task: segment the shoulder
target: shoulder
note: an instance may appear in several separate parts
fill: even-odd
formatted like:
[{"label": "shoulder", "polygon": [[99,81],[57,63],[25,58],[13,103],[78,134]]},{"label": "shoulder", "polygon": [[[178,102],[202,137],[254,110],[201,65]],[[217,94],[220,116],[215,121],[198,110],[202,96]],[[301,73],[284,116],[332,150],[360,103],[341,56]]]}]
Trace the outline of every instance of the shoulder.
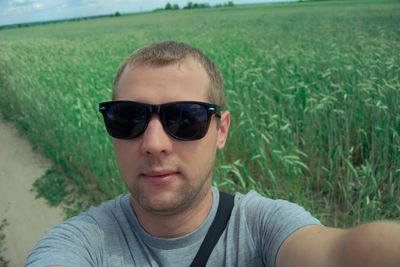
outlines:
[{"label": "shoulder", "polygon": [[104,236],[105,236],[109,225],[115,223],[115,213],[120,212],[121,206],[121,202],[125,196],[121,196],[113,200],[102,203],[97,207],[93,207],[77,216],[71,218],[62,223],[51,228],[34,246],[27,258],[26,265],[29,266],[49,265],[54,264],[55,260],[63,259],[66,266],[73,265],[77,262],[89,262],[95,265],[99,263],[103,249]]},{"label": "shoulder", "polygon": [[237,193],[235,195],[235,208],[237,213],[244,215],[249,225],[249,227],[253,220],[255,224],[264,223],[269,227],[278,227],[297,228],[297,226],[308,224],[320,224],[319,220],[315,218],[307,211],[299,205],[282,199],[273,199],[267,198],[254,191],[251,191],[245,194]]},{"label": "shoulder", "polygon": [[251,191],[245,194],[239,193],[235,193],[235,205],[238,209],[248,213],[261,213],[267,216],[273,216],[277,217],[286,216],[289,214],[292,216],[294,215],[312,217],[311,214],[298,204],[293,203],[286,200],[278,199],[273,199],[267,198],[254,191]]},{"label": "shoulder", "polygon": [[91,229],[102,228],[106,226],[111,223],[112,224],[117,219],[121,217],[119,213],[122,213],[124,202],[129,201],[129,195],[121,195],[114,199],[103,202],[97,206],[93,206],[76,216],[72,217],[61,224],[57,225],[54,229],[63,228],[70,228],[83,227],[82,230],[87,230]]},{"label": "shoulder", "polygon": [[83,212],[77,216],[71,218],[60,225],[56,226],[55,228],[64,229],[72,233],[78,231],[80,237],[87,236],[85,239],[93,238],[98,239],[108,234],[110,230],[114,228],[115,225],[120,225],[122,221],[126,218],[124,210],[124,206],[129,205],[129,195],[121,195],[114,199],[102,203],[98,206],[94,206]]},{"label": "shoulder", "polygon": [[262,258],[265,266],[275,266],[275,259],[280,247],[286,239],[298,230],[308,225],[320,225],[320,222],[301,206],[282,199],[272,199],[264,197],[255,191],[251,191],[245,194],[235,193],[235,207],[233,212],[234,220],[238,221],[246,226],[256,249]]},{"label": "shoulder", "polygon": [[129,205],[129,195],[121,195],[114,199],[102,203],[98,206],[92,207],[85,212],[81,213],[78,217],[80,219],[87,220],[91,220],[95,222],[100,225],[114,220],[120,217],[121,213],[123,213],[124,206]]}]

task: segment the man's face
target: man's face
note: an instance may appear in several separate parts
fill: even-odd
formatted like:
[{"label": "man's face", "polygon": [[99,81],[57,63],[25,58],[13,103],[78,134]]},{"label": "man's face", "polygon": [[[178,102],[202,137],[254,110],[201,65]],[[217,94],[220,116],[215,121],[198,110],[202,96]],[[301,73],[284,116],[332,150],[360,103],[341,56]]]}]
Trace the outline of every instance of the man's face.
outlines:
[{"label": "man's face", "polygon": [[[220,128],[217,128],[217,118],[213,115],[207,134],[202,139],[193,141],[181,141],[173,139],[165,132],[158,116],[153,115],[144,134],[134,139],[128,140],[113,139],[116,157],[123,179],[132,194],[132,203],[135,208],[140,208],[148,212],[160,214],[175,214],[186,209],[210,192],[212,174],[217,149],[221,149],[225,143],[229,126],[229,112],[222,113]],[[208,102],[207,91],[209,79],[201,64],[189,59],[179,63],[160,67],[146,66],[138,66],[124,71],[119,82],[115,100],[129,100],[152,104],[159,104],[177,101],[195,101]]]}]

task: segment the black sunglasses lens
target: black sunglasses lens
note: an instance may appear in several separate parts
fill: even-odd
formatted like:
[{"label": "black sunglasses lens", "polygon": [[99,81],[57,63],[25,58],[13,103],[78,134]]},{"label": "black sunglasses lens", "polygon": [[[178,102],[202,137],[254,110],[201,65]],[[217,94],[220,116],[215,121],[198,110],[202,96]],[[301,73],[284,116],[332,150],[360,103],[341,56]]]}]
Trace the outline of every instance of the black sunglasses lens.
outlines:
[{"label": "black sunglasses lens", "polygon": [[170,134],[174,137],[180,140],[196,140],[204,137],[207,132],[209,123],[209,118],[208,114],[207,107],[197,103],[171,103],[163,106],[162,115],[166,130]]},{"label": "black sunglasses lens", "polygon": [[110,135],[116,138],[128,139],[137,137],[142,134],[145,130],[146,126],[147,114],[146,107],[138,103],[126,102],[117,102],[108,107],[104,115],[105,124],[108,131]]}]

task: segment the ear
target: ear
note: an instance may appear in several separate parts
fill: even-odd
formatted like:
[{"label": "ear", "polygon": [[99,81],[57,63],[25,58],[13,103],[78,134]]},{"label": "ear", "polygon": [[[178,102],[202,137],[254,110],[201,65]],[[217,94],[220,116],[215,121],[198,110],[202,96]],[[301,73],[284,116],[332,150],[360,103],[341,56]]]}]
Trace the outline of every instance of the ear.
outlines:
[{"label": "ear", "polygon": [[219,129],[218,128],[217,147],[218,149],[222,149],[224,146],[226,142],[228,135],[230,123],[230,114],[228,111],[224,111],[221,115]]}]

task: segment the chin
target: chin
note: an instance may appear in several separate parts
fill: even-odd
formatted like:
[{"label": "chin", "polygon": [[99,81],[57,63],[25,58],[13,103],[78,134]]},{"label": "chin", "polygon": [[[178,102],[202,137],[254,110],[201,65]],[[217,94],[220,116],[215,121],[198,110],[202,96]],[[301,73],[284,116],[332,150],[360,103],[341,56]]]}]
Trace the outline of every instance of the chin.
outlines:
[{"label": "chin", "polygon": [[139,194],[135,198],[136,202],[145,210],[151,212],[157,212],[170,211],[178,209],[182,205],[183,199],[179,198],[176,193],[172,192],[154,192],[150,193]]}]

